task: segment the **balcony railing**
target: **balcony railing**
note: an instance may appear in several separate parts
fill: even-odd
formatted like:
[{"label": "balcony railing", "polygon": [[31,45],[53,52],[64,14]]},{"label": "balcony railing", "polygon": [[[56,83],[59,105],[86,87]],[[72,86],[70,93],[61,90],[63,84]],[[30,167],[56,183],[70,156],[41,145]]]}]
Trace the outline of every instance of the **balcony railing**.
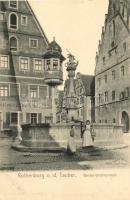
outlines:
[{"label": "balcony railing", "polygon": [[63,72],[60,70],[56,70],[58,71],[45,71],[44,74],[44,79],[46,83],[55,83],[53,84],[60,82],[58,83],[62,83],[63,79]]}]

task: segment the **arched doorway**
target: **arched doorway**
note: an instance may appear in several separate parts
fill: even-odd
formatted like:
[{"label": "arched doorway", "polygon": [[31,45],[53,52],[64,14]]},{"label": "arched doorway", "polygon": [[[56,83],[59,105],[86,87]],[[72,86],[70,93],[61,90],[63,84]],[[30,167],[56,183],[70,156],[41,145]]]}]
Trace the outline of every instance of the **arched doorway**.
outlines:
[{"label": "arched doorway", "polygon": [[129,117],[127,113],[128,112],[123,111],[122,114],[122,121],[121,119],[123,126],[123,131],[124,133],[128,133],[129,131]]}]

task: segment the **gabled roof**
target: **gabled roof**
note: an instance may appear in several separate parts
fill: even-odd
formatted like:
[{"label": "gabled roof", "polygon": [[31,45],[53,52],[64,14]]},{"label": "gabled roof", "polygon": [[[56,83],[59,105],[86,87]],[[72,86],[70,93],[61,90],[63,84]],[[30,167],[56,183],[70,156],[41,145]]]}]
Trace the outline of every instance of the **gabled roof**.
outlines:
[{"label": "gabled roof", "polygon": [[80,79],[81,79],[85,89],[85,95],[88,96],[94,96],[95,94],[95,77],[92,75],[88,75],[80,74]]},{"label": "gabled roof", "polygon": [[30,4],[29,4],[28,0],[25,0],[25,2],[26,2],[28,7],[30,11],[34,17],[34,19],[39,29],[39,30],[44,38],[45,38],[46,44],[49,45],[49,42],[40,24],[34,12],[33,13],[33,9],[32,9]]}]

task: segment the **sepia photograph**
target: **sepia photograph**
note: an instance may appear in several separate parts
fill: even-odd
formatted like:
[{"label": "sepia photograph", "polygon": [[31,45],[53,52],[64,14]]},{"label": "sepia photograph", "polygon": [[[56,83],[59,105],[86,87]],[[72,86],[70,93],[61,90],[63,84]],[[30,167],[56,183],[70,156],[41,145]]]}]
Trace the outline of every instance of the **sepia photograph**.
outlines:
[{"label": "sepia photograph", "polygon": [[[84,170],[128,169],[130,166],[130,0],[66,0],[20,0],[12,1],[8,0],[4,1],[0,0],[0,172],[36,171],[68,170]],[[61,176],[73,176],[73,174],[64,175],[61,171]]]}]

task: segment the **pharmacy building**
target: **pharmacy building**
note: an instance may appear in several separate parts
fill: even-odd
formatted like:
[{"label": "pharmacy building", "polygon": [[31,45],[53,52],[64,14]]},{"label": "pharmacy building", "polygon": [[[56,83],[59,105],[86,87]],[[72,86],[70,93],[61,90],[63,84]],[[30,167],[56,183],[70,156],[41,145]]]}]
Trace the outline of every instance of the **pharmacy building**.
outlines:
[{"label": "pharmacy building", "polygon": [[60,46],[56,43],[55,38],[50,44],[36,17],[29,3],[25,0],[26,1],[0,1],[0,130],[7,130],[16,125],[23,123],[46,123],[55,122],[56,119],[55,104],[57,93],[57,86],[61,84],[63,80],[62,63],[64,60]]}]

